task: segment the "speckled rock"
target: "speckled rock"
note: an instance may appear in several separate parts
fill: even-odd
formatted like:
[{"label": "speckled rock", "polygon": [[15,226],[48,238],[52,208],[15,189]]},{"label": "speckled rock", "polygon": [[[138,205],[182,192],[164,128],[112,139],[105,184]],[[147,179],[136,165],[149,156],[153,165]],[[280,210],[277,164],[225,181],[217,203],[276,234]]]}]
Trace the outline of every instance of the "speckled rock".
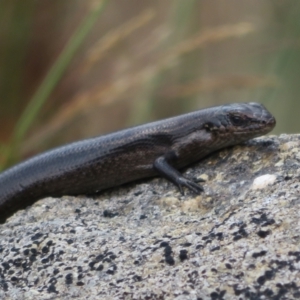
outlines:
[{"label": "speckled rock", "polygon": [[194,178],[206,178],[205,193],[197,197],[188,192],[182,197],[171,183],[159,178],[139,182],[110,190],[96,197],[79,197],[45,198],[23,211],[19,211],[1,226],[0,253],[0,299],[7,299],[228,299],[291,299],[300,298],[300,148],[300,135],[282,135],[278,137],[264,137],[214,154],[185,171],[186,176]]}]

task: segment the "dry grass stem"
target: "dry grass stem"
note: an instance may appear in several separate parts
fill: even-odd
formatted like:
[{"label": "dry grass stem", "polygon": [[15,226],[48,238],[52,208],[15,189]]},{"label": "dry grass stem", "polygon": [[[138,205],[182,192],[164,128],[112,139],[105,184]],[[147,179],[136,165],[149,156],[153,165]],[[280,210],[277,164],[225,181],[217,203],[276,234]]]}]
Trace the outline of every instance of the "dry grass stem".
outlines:
[{"label": "dry grass stem", "polygon": [[106,0],[90,0],[88,4],[89,4],[89,9],[92,10],[97,10],[99,6],[103,5],[103,2]]},{"label": "dry grass stem", "polygon": [[101,60],[109,50],[115,46],[121,41],[123,40],[135,31],[145,25],[151,20],[155,17],[156,13],[153,9],[147,9],[138,16],[123,24],[119,27],[109,32],[103,37],[100,40],[87,54],[84,64],[84,71],[88,72],[93,65]]},{"label": "dry grass stem", "polygon": [[199,79],[187,84],[170,87],[166,88],[163,94],[165,97],[172,98],[192,96],[200,92],[210,92],[221,91],[227,89],[246,89],[266,87],[273,88],[280,86],[278,78],[266,76],[252,75],[225,75],[216,77]]},{"label": "dry grass stem", "polygon": [[182,43],[170,50],[165,57],[164,64],[170,64],[170,60],[171,61],[178,58],[178,57],[194,50],[208,46],[210,44],[218,42],[232,38],[241,37],[246,35],[254,31],[256,29],[252,23],[242,22],[232,25],[225,25],[215,28],[205,30],[200,32],[191,38],[182,42]]}]

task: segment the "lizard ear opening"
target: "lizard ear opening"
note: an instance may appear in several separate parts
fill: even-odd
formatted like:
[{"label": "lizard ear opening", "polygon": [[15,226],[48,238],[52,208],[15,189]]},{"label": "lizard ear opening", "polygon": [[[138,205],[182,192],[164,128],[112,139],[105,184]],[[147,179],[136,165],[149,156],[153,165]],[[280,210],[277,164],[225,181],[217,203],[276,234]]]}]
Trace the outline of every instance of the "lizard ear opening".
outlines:
[{"label": "lizard ear opening", "polygon": [[219,125],[212,122],[206,122],[204,125],[204,127],[208,132],[215,131],[217,130]]},{"label": "lizard ear opening", "polygon": [[211,131],[213,127],[213,124],[209,122],[208,122],[203,125],[204,127],[207,131]]}]

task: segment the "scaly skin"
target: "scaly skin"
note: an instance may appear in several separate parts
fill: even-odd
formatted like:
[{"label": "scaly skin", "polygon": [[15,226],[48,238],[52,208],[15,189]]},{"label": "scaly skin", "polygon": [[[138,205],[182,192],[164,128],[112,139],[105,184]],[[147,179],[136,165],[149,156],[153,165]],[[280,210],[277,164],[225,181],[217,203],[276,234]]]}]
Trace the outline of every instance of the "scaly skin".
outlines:
[{"label": "scaly skin", "polygon": [[214,107],[131,128],[94,138],[72,143],[38,155],[7,170],[0,174],[0,222],[4,222],[12,213],[29,205],[39,199],[49,196],[91,194],[138,179],[161,175],[177,185],[182,193],[184,187],[198,193],[203,190],[202,186],[182,176],[178,170],[201,159],[212,152],[228,146],[238,144],[250,139],[267,133],[273,129],[276,122],[274,118],[260,103],[238,103]]}]

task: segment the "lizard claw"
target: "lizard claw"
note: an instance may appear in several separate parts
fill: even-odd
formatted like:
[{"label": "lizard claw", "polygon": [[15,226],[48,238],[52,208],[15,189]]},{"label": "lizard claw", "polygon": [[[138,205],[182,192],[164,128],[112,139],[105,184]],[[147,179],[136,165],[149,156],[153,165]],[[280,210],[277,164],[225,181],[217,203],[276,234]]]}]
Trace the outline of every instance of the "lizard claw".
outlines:
[{"label": "lizard claw", "polygon": [[206,180],[202,178],[197,178],[193,181],[198,182],[206,182]]},{"label": "lizard claw", "polygon": [[204,191],[203,187],[195,182],[184,177],[178,177],[176,180],[176,184],[178,187],[181,194],[184,195],[183,186],[187,188],[193,192],[197,194],[199,194]]}]

